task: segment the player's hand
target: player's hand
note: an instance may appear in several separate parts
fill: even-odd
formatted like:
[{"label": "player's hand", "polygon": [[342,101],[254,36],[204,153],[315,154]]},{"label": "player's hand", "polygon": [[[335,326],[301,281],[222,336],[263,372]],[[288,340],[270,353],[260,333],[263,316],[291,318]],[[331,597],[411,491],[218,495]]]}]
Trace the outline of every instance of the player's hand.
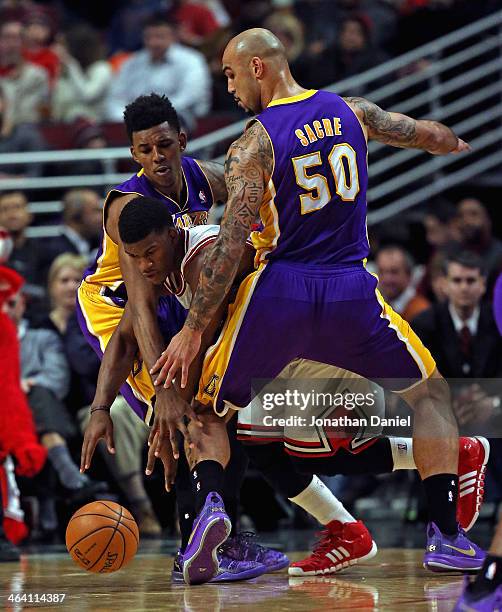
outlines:
[{"label": "player's hand", "polygon": [[[153,471],[156,459],[160,458],[163,464],[164,469],[165,485],[166,491],[170,492],[173,485],[174,484],[177,471],[177,460],[174,456],[171,443],[165,442],[159,446],[159,433],[157,432],[153,438],[153,442],[149,447],[147,464],[146,469],[146,474],[150,475]],[[155,450],[159,450],[159,455],[156,454]]]},{"label": "player's hand", "polygon": [[457,154],[470,151],[472,150],[472,147],[466,142],[459,138],[458,137],[458,142],[456,148],[449,153],[453,154]]},{"label": "player's hand", "polygon": [[169,440],[175,460],[179,458],[179,454],[177,438],[177,431],[181,432],[190,448],[195,448],[184,420],[185,415],[202,427],[202,423],[191,405],[186,402],[177,392],[175,389],[160,389],[156,396],[154,421],[150,433],[148,444],[156,457],[160,457],[164,443]]},{"label": "player's hand", "polygon": [[177,373],[181,368],[181,388],[185,388],[187,383],[189,368],[191,364],[199,352],[201,344],[201,333],[185,326],[172,338],[170,343],[161,355],[150,371],[154,380],[154,384],[158,386],[164,384],[165,389],[171,386],[172,382],[176,377]]},{"label": "player's hand", "polygon": [[113,435],[113,422],[109,413],[105,410],[99,410],[92,414],[85,431],[81,454],[80,472],[82,473],[89,469],[91,464],[93,455],[97,444],[100,439],[105,439],[107,447],[109,453],[115,454],[114,440]]}]

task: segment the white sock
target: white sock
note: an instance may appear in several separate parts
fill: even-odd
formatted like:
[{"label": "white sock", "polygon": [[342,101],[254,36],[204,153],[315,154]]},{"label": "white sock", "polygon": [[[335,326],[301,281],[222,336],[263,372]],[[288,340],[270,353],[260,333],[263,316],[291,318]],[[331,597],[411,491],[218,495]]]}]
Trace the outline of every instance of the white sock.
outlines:
[{"label": "white sock", "polygon": [[324,483],[314,474],[312,481],[306,489],[296,496],[289,499],[315,518],[322,524],[325,525],[334,520],[340,521],[342,523],[355,522],[356,520],[344,507],[342,503],[338,500]]},{"label": "white sock", "polygon": [[389,437],[394,465],[392,470],[412,470],[416,469],[416,466],[413,455],[413,447],[412,438],[407,438]]}]

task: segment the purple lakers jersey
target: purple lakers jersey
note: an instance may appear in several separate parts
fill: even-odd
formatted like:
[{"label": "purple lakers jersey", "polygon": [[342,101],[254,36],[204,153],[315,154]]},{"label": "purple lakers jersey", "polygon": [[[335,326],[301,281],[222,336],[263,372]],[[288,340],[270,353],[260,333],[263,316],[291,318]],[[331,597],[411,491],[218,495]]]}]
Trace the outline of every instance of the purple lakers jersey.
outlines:
[{"label": "purple lakers jersey", "polygon": [[[165,203],[173,218],[175,225],[186,228],[207,223],[208,212],[213,203],[213,196],[210,183],[196,160],[189,157],[183,157],[181,161],[182,171],[185,184],[185,200],[179,204],[174,200],[158,191],[144,174],[142,170],[123,183],[113,188],[106,196],[103,212],[103,219],[106,219],[107,205],[116,197],[126,194],[135,194],[154,198]],[[101,246],[93,264],[84,274],[84,280],[88,283],[103,285],[115,290],[123,283],[122,274],[120,270],[118,246],[107,233],[103,221],[103,236]]]},{"label": "purple lakers jersey", "polygon": [[357,263],[367,257],[369,249],[366,227],[367,145],[363,130],[354,112],[338,95],[323,91],[311,90],[297,96],[272,101],[257,118],[269,135],[274,154],[273,172],[259,211],[263,229],[252,234],[258,260],[285,260],[323,265]]}]

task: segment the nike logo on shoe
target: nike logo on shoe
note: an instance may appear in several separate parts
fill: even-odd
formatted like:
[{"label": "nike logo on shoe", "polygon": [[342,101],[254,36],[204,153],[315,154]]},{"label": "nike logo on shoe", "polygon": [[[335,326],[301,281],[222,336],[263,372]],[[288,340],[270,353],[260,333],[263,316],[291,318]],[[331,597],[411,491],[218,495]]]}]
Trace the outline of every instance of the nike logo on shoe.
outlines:
[{"label": "nike logo on shoe", "polygon": [[471,557],[475,556],[476,552],[475,551],[471,546],[467,549],[463,549],[456,547],[452,545],[445,544],[443,545],[454,550],[462,554],[464,554]]}]

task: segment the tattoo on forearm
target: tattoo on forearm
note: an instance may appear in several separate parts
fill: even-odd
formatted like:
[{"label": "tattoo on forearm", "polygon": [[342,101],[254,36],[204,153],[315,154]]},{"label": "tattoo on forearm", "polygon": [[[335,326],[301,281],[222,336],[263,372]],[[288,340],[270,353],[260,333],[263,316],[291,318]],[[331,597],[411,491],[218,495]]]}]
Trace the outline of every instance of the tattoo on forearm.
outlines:
[{"label": "tattoo on forearm", "polygon": [[266,187],[273,171],[273,151],[270,141],[261,124],[255,122],[246,131],[230,148],[225,164],[225,176],[228,195],[228,200],[222,221],[218,239],[206,254],[201,271],[198,288],[193,298],[186,325],[194,330],[203,331],[211,320],[230,287],[237,271],[246,240],[257,217]]},{"label": "tattoo on forearm", "polygon": [[418,121],[405,115],[387,112],[375,104],[363,98],[357,97],[345,98],[348,103],[357,108],[362,113],[362,120],[368,129],[369,136],[384,143],[403,148],[418,148],[433,152],[445,153],[454,149],[457,143],[457,139],[453,132],[447,126],[435,121],[422,120]]}]

